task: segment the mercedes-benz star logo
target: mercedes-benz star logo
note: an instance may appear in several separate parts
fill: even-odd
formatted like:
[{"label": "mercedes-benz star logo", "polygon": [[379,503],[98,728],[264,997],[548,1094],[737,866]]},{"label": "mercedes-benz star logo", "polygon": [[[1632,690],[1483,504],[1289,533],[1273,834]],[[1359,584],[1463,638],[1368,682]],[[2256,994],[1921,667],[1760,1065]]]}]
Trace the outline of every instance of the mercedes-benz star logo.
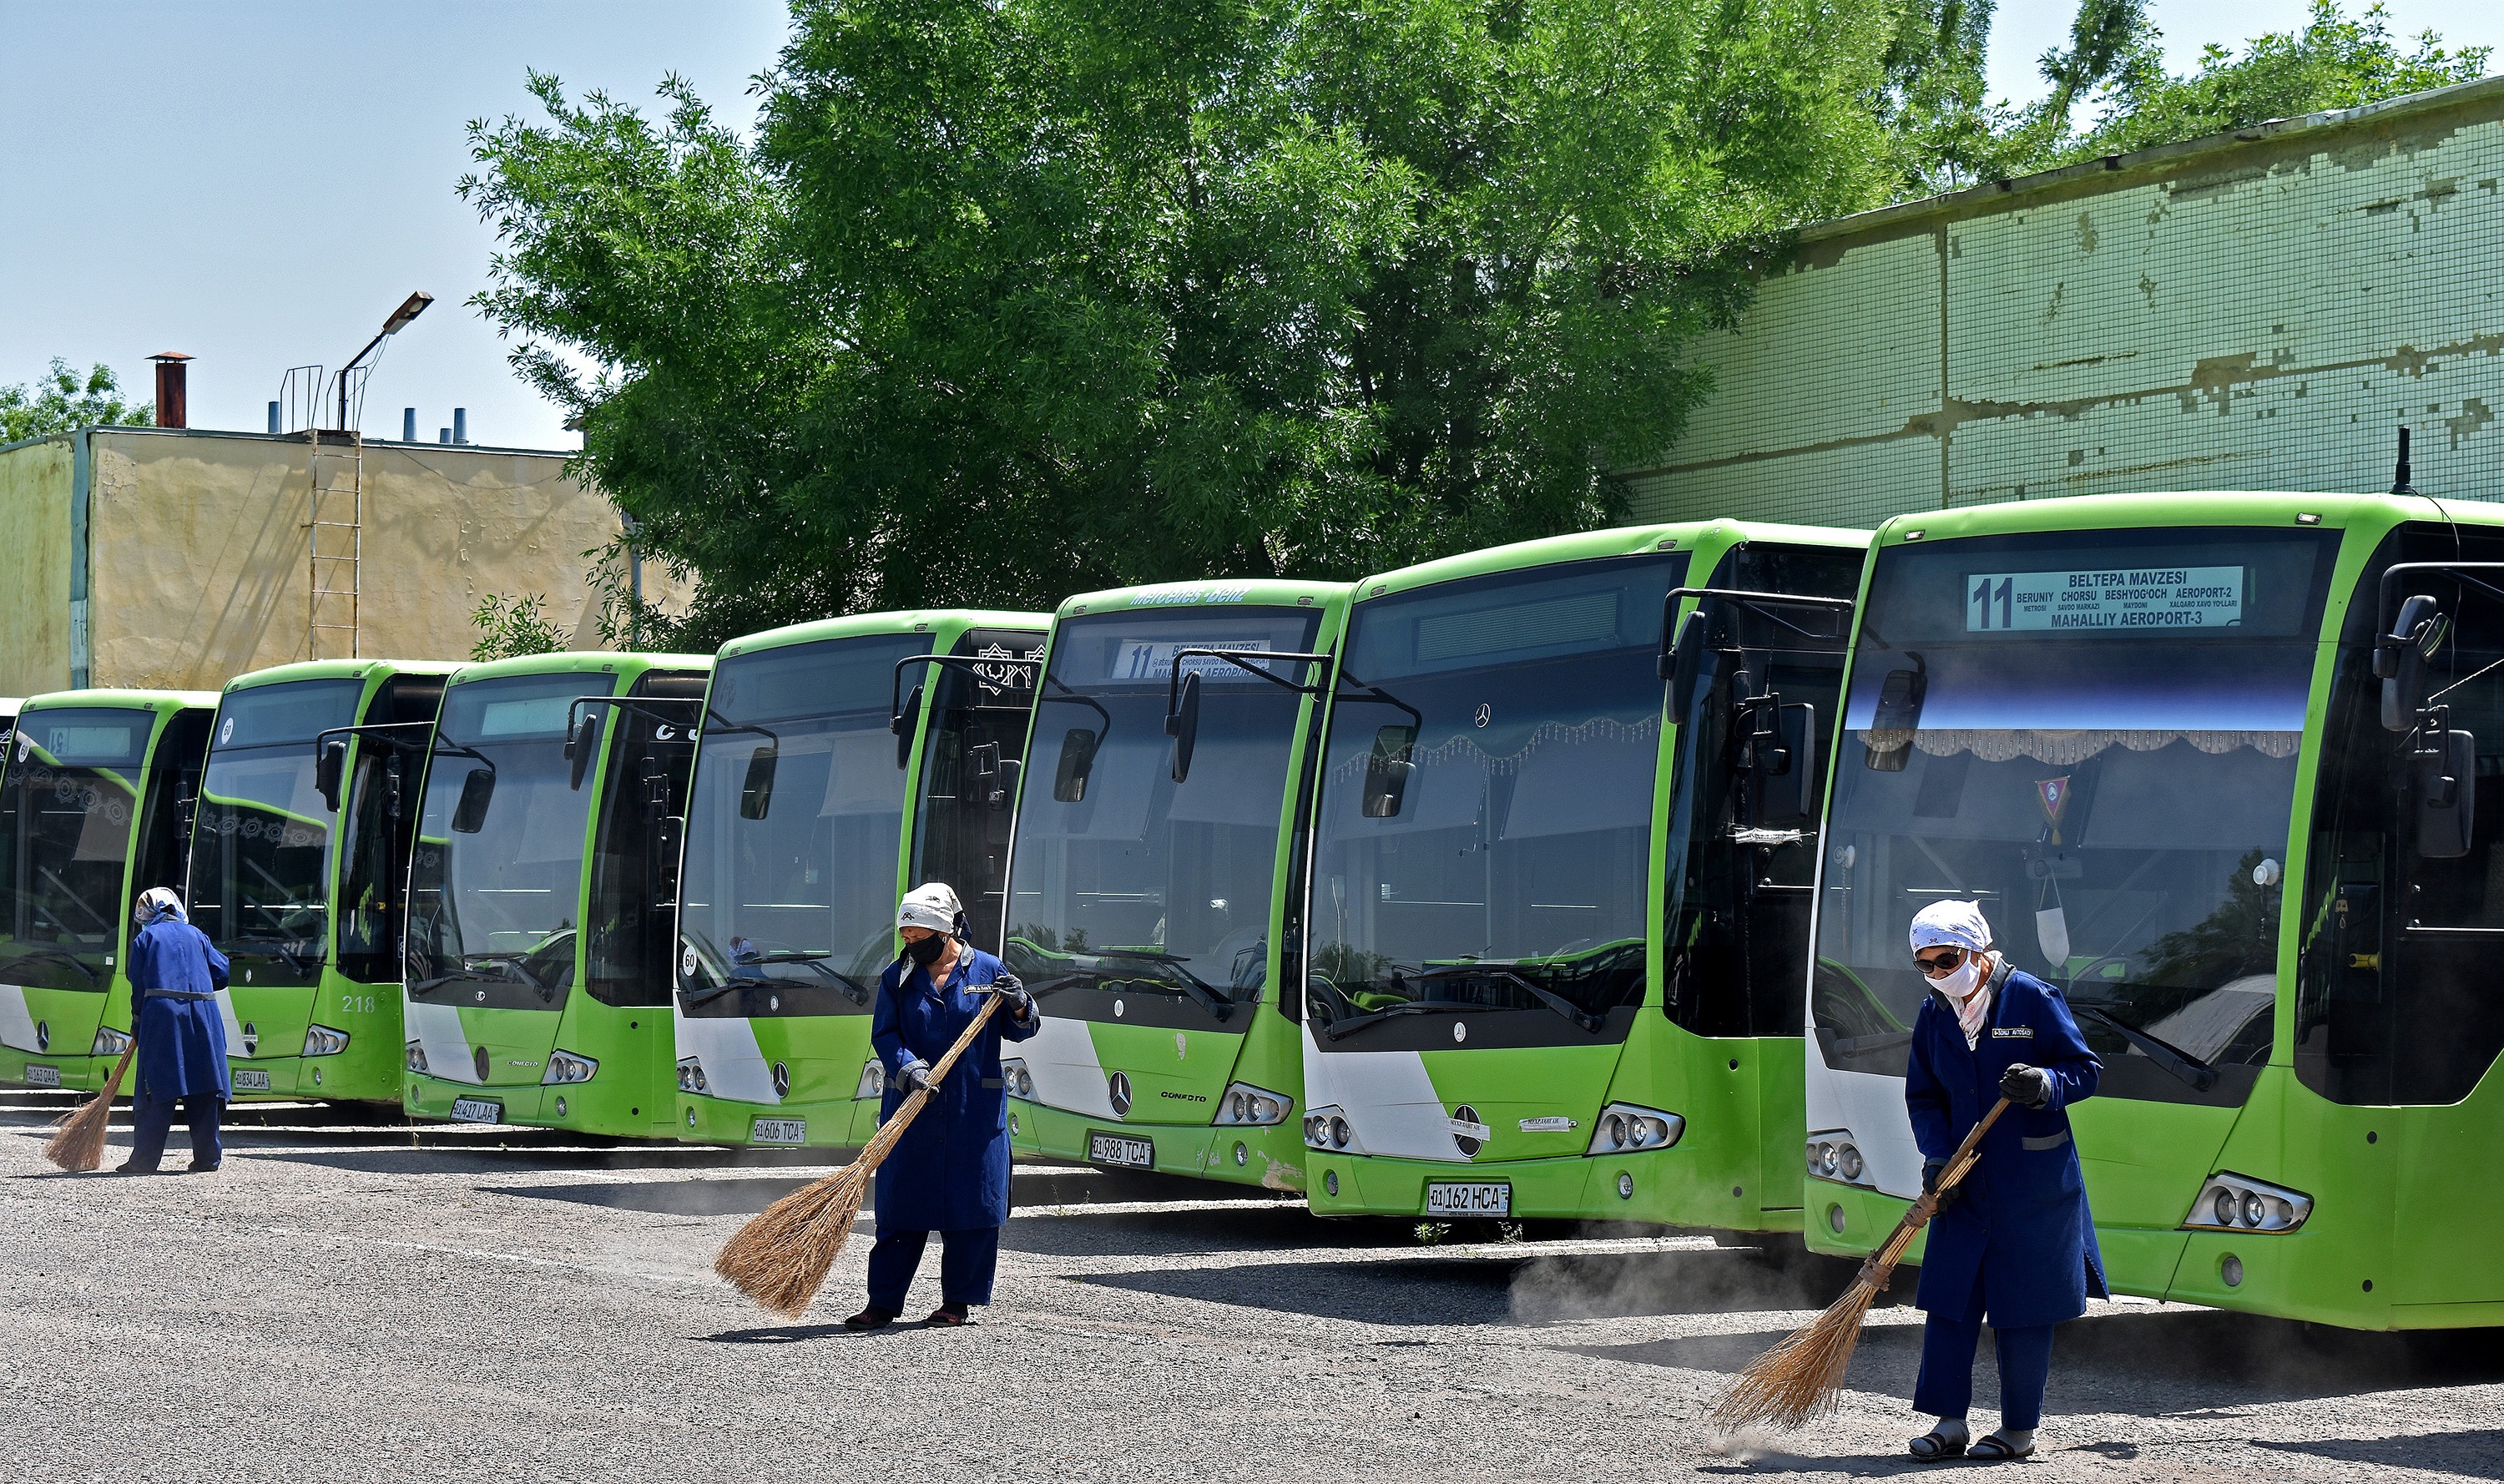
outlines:
[{"label": "mercedes-benz star logo", "polygon": [[790,1088],[790,1076],[786,1063],[778,1060],[772,1067],[772,1080],[777,1096],[787,1096]]},{"label": "mercedes-benz star logo", "polygon": [[1109,1099],[1115,1116],[1126,1118],[1132,1104],[1131,1087],[1126,1073],[1115,1071],[1109,1079]]}]

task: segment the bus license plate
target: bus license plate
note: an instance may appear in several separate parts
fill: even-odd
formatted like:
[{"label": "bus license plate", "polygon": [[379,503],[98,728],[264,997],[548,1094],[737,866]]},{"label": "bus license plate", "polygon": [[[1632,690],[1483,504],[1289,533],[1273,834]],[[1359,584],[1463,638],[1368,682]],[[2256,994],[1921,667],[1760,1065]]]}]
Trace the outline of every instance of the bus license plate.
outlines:
[{"label": "bus license plate", "polygon": [[60,1086],[60,1070],[55,1066],[28,1063],[24,1070],[24,1080],[29,1086],[55,1087]]},{"label": "bus license plate", "polygon": [[1089,1158],[1092,1163],[1152,1170],[1155,1162],[1152,1141],[1091,1132],[1089,1139]]},{"label": "bus license plate", "polygon": [[501,1122],[503,1109],[500,1101],[479,1098],[460,1097],[453,1101],[449,1110],[449,1118],[454,1121],[492,1124]]},{"label": "bus license plate", "polygon": [[805,1141],[807,1122],[803,1119],[756,1118],[751,1121],[750,1143],[762,1145],[802,1145]]},{"label": "bus license plate", "polygon": [[1426,1214],[1433,1216],[1471,1217],[1502,1217],[1510,1215],[1510,1185],[1502,1182],[1432,1182],[1427,1185]]},{"label": "bus license plate", "polygon": [[265,1069],[232,1069],[231,1074],[232,1086],[236,1091],[254,1090],[266,1091],[271,1089],[270,1072]]}]

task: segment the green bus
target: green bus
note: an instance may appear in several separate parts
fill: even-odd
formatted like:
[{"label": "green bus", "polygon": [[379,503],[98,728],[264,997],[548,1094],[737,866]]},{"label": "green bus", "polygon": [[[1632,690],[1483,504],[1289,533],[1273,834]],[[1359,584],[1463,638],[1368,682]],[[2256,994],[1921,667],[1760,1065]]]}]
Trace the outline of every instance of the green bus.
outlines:
[{"label": "green bus", "polygon": [[1055,616],[1017,816],[1005,960],[1040,1001],[1044,1028],[1004,1062],[1022,1155],[1302,1189],[1300,994],[1302,850],[1317,728],[1349,590],[1343,583],[1186,582],[1072,597]]},{"label": "green bus", "polygon": [[1011,809],[1046,621],[1038,614],[955,610],[859,615],[746,636],[722,647],[714,664],[688,808],[679,911],[674,1026],[679,1137],[717,1144],[859,1145],[876,1132],[885,1079],[867,1042],[880,976],[896,955],[895,902],[912,883],[944,880],[959,892],[977,944],[997,942]]},{"label": "green bus", "polygon": [[711,657],[570,651],[462,667],[449,677],[425,765],[403,964],[403,1103],[412,1117],[557,1127],[607,1136],[668,1137],[672,1131],[670,993],[675,884],[686,790]]},{"label": "green bus", "polygon": [[400,986],[406,882],[420,770],[451,665],[353,660],[298,663],[252,673],[230,681],[220,699],[191,837],[190,916],[230,960],[230,984],[221,999],[235,1096],[399,1102],[403,1051]]},{"label": "green bus", "polygon": [[38,1087],[91,1090],[100,1087],[130,1041],[131,1002],[125,968],[133,904],[140,893],[160,885],[182,890],[187,843],[217,697],[208,693],[88,689],[31,697],[18,714],[0,781],[0,1080]]},{"label": "green bus", "polygon": [[2460,1176],[2504,1122],[2504,999],[2495,990],[2504,921],[2504,512],[2403,494],[2188,494],[2056,499],[1897,517],[1879,530],[1857,621],[1818,882],[1817,957],[1807,982],[1809,1239],[1820,1251],[1862,1253],[1892,1227],[1920,1185],[1902,1096],[1909,1029],[1925,988],[1907,956],[1910,915],[1943,895],[1979,900],[2002,953],[2062,990],[2104,1067],[2099,1091],[2070,1115],[2109,1283],[2118,1292],[2365,1329],[2487,1326],[2504,1322],[2503,1194]]},{"label": "green bus", "polygon": [[1835,710],[1848,608],[1867,548],[1865,533],[1721,521],[1590,533],[1460,556],[1360,582],[1351,607],[1319,763],[1307,893],[1303,1131],[1316,1214],[1624,1221],[1795,1232],[1801,1224],[1799,976],[1806,954],[1824,727]]}]

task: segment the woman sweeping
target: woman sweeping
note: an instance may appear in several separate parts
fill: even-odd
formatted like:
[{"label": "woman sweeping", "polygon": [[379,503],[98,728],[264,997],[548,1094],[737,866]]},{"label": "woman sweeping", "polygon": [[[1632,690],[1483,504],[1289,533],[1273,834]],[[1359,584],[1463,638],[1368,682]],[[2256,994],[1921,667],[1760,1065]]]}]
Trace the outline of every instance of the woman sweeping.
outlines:
[{"label": "woman sweeping", "polygon": [[[1913,957],[1933,987],[1917,1014],[1905,1087],[1911,1125],[1925,1159],[1924,1190],[1935,1190],[1938,1172],[1984,1113],[2004,1095],[2013,1106],[1981,1139],[1979,1165],[1948,1191],[1930,1228],[1916,1304],[1929,1315],[1913,1409],[1938,1417],[1938,1425],[1909,1445],[1913,1458],[2011,1460],[2032,1456],[2049,1369],[2054,1325],[2082,1315],[2088,1294],[2108,1296],[2066,1108],[2093,1094],[2102,1072],[2058,991],[1993,951],[1991,931],[1976,902],[1939,901],[1921,911],[1910,927]],[[1994,1327],[2000,1386],[2000,1429],[1978,1442],[1968,1442],[1972,1364],[1984,1322]]]},{"label": "woman sweeping", "polygon": [[909,1126],[876,1174],[876,1241],[868,1261],[868,1306],[844,1322],[848,1329],[880,1329],[897,1319],[931,1231],[942,1234],[941,1305],[927,1317],[932,1326],[962,1326],[972,1305],[991,1302],[1000,1229],[1007,1218],[1010,1155],[999,1044],[1032,1037],[1041,1027],[1032,999],[997,958],[964,944],[965,918],[955,893],[945,884],[931,882],[905,894],[896,921],[905,951],[882,976],[871,1040],[887,1075],[881,1120],[891,1119],[907,1093],[929,1084],[929,1073],[994,993],[1006,1002],[940,1085],[933,1100]]},{"label": "woman sweeping", "polygon": [[128,951],[138,1082],[134,1104],[134,1135],[131,1156],[119,1170],[124,1174],[152,1174],[157,1171],[178,1099],[189,1115],[192,1174],[216,1171],[222,1163],[221,1118],[223,1105],[230,1096],[225,1030],[215,994],[227,984],[229,965],[204,933],[190,924],[181,901],[169,888],[156,887],[142,894],[133,915],[138,927]]}]

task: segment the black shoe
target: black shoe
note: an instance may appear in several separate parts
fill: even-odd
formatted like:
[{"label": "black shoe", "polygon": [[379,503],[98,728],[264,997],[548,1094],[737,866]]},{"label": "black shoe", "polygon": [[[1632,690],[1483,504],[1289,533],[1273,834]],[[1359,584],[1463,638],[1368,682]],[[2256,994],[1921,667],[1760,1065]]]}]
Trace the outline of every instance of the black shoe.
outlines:
[{"label": "black shoe", "polygon": [[872,1306],[843,1321],[844,1329],[856,1331],[867,1331],[883,1329],[891,1324],[897,1316],[894,1312]]},{"label": "black shoe", "polygon": [[153,1175],[158,1173],[157,1167],[152,1164],[143,1166],[135,1160],[130,1160],[117,1167],[113,1173],[122,1175]]},{"label": "black shoe", "polygon": [[205,1174],[218,1172],[222,1167],[222,1162],[208,1163],[193,1162],[188,1166],[186,1173],[194,1174]]},{"label": "black shoe", "polygon": [[967,1304],[944,1303],[927,1317],[925,1324],[934,1327],[961,1327],[969,1323],[969,1312]]}]

